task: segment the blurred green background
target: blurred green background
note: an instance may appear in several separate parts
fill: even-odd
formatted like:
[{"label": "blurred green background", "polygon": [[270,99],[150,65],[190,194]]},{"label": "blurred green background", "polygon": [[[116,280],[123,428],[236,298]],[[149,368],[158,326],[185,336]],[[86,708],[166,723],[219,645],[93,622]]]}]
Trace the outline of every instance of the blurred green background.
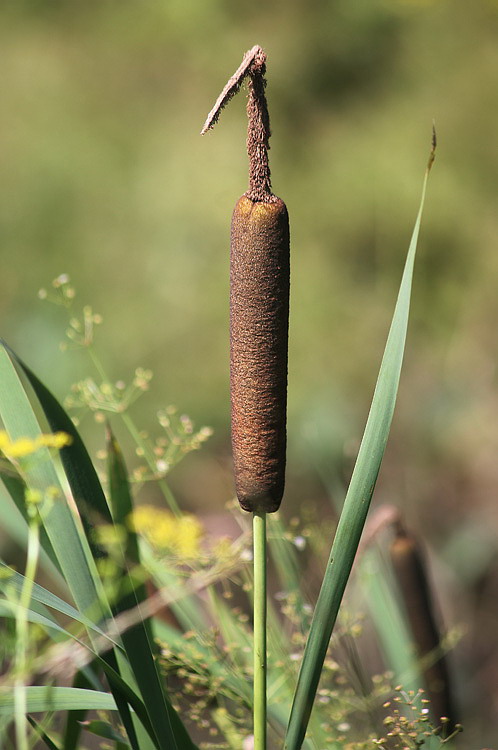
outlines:
[{"label": "blurred green background", "polygon": [[[225,0],[73,0],[4,0],[0,8],[1,79],[0,138],[1,334],[59,396],[92,370],[83,356],[58,351],[66,323],[61,311],[37,300],[37,291],[61,273],[68,273],[78,292],[77,304],[89,303],[105,317],[96,343],[111,378],[130,380],[137,365],[154,370],[152,387],[135,412],[138,423],[150,427],[157,408],[173,403],[197,422],[215,427],[215,435],[201,453],[189,457],[170,477],[182,506],[196,511],[220,511],[231,496],[228,373],[228,266],[230,213],[247,184],[244,93],[230,103],[215,130],[203,138],[198,134],[214,100],[247,49],[257,42],[268,52],[268,98],[272,125],[271,158],[274,191],[289,205],[292,239],[292,298],[289,377],[289,469],[284,512],[297,513],[303,503],[326,509],[330,492],[339,502],[366,418],[416,212],[435,119],[439,140],[419,249],[408,347],[393,430],[375,500],[398,504],[432,551],[447,621],[465,623],[468,632],[460,648],[461,697],[474,713],[475,737],[489,737],[489,717],[498,710],[496,626],[498,496],[498,293],[498,2],[493,0],[270,0],[256,5]],[[101,429],[85,423],[83,433],[102,443]]]}]

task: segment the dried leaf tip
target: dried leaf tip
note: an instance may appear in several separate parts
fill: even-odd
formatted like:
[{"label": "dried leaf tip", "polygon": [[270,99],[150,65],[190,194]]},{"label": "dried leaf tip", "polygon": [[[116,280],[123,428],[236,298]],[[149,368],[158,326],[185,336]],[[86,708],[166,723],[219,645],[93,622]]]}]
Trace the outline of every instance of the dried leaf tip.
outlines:
[{"label": "dried leaf tip", "polygon": [[240,88],[242,82],[247,76],[249,94],[247,104],[248,127],[247,134],[247,151],[249,159],[249,189],[245,194],[251,201],[268,203],[277,201],[271,189],[271,176],[268,156],[269,140],[271,133],[267,103],[265,92],[266,54],[259,45],[255,45],[252,49],[245,53],[241,64],[237,70],[224,87],[208,117],[201,133],[202,135],[215,124],[219,117],[221,110]]},{"label": "dried leaf tip", "polygon": [[435,122],[433,120],[432,128],[431,149],[428,162],[427,168],[427,172],[429,172],[434,162],[435,158],[436,151],[437,145],[437,135],[435,126]]},{"label": "dried leaf tip", "polygon": [[251,73],[259,70],[263,75],[265,71],[266,55],[260,45],[256,45],[244,54],[242,61],[239,67],[229,80],[220,94],[214,106],[210,112],[201,131],[202,136],[210,129],[214,127],[219,118],[221,111],[235,94],[238,92],[245,77]]}]

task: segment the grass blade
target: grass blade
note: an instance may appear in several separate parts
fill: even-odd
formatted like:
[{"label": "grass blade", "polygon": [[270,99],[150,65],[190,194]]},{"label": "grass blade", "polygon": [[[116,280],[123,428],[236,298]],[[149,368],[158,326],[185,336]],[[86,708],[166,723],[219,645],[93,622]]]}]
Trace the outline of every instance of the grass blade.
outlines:
[{"label": "grass blade", "polygon": [[[39,584],[33,583],[32,595],[31,599],[62,614],[85,626],[86,629],[93,632],[94,638],[99,637],[108,641],[109,647],[119,647],[118,643],[105,633],[105,631],[74,607],[63,600]],[[14,571],[10,568],[4,562],[0,561],[0,572],[5,572],[5,576],[0,576],[0,590],[5,589],[10,589],[14,591],[18,594],[21,592],[25,578],[22,574]]]},{"label": "grass blade", "polygon": [[[58,498],[47,510],[42,505],[39,513],[62,572],[78,609],[87,616],[96,621],[105,613],[105,605],[102,599],[97,571],[88,546],[82,534],[76,518],[65,499],[65,495],[53,462],[48,451],[44,450],[43,460],[37,461],[27,469],[25,479],[28,485],[44,494],[52,488],[57,488]],[[0,345],[0,381],[3,387],[0,393],[0,413],[6,429],[13,440],[23,437],[36,438],[42,433],[25,389],[10,355],[4,347]]]},{"label": "grass blade", "polygon": [[[37,686],[27,686],[26,690],[27,700],[27,709],[29,713],[52,711],[60,711],[80,709],[95,710],[117,710],[116,703],[111,694],[94,690],[78,689],[67,687]],[[14,695],[11,689],[0,688],[0,715],[14,715]]]},{"label": "grass blade", "polygon": [[111,521],[110,513],[102,487],[90,457],[82,440],[71,419],[50,391],[37,377],[32,371],[5,343],[1,342],[11,359],[21,370],[28,380],[38,399],[49,424],[53,432],[64,432],[70,435],[72,440],[71,444],[60,451],[61,459],[77,506],[84,523],[98,520],[107,522]]},{"label": "grass blade", "polygon": [[61,750],[60,746],[56,745],[54,741],[48,736],[40,724],[32,718],[33,717],[28,716],[28,721],[45,744],[48,750]]},{"label": "grass blade", "polygon": [[395,405],[406,339],[414,262],[424,203],[429,172],[434,158],[435,142],[433,137],[433,145],[423,184],[421,201],[411,240],[395,309],[369,415],[357,459],[338,525],[314,614],[299,675],[290,716],[285,743],[285,750],[299,750],[304,739],[329,642],[343,595],[351,570],[386,446]]},{"label": "grass blade", "polygon": [[[3,528],[25,548],[28,536],[28,518],[25,497],[26,485],[12,465],[4,472],[0,472],[0,523]],[[45,530],[42,526],[39,531],[41,548],[40,561],[45,570],[59,587],[65,587],[65,582],[60,573],[56,557]],[[5,456],[2,462],[7,463]],[[6,495],[10,496],[10,503]],[[11,506],[15,504],[15,509]]]}]

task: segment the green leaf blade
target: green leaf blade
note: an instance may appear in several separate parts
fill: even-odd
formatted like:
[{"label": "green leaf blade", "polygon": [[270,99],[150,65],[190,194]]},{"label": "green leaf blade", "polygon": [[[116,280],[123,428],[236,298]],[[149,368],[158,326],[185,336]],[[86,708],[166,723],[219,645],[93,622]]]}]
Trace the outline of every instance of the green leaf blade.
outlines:
[{"label": "green leaf blade", "polygon": [[284,746],[285,750],[299,750],[304,740],[324,661],[346,585],[350,574],[384,454],[395,406],[404,352],[407,331],[414,264],[429,172],[433,159],[433,150],[423,183],[420,205],[413,231],[394,313],[364,434],[336,532],[313,618],[297,683]]}]

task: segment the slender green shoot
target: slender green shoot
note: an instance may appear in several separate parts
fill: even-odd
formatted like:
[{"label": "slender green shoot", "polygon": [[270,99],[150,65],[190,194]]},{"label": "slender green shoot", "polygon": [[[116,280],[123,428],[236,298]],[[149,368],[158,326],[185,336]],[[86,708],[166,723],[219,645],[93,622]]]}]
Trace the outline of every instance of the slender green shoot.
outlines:
[{"label": "slender green shoot", "polygon": [[266,750],[267,701],[266,697],[267,665],[266,623],[267,615],[267,605],[266,546],[266,513],[262,511],[253,513],[254,586],[254,699],[253,703],[254,735],[254,750]]},{"label": "slender green shoot", "polygon": [[32,506],[29,510],[30,518],[28,534],[27,556],[24,582],[20,594],[16,614],[16,640],[14,670],[15,677],[14,682],[15,726],[16,745],[19,750],[29,750],[28,726],[26,717],[27,711],[26,682],[27,666],[27,654],[29,639],[28,626],[28,612],[32,595],[33,584],[36,573],[40,551],[39,518],[36,507]]}]

